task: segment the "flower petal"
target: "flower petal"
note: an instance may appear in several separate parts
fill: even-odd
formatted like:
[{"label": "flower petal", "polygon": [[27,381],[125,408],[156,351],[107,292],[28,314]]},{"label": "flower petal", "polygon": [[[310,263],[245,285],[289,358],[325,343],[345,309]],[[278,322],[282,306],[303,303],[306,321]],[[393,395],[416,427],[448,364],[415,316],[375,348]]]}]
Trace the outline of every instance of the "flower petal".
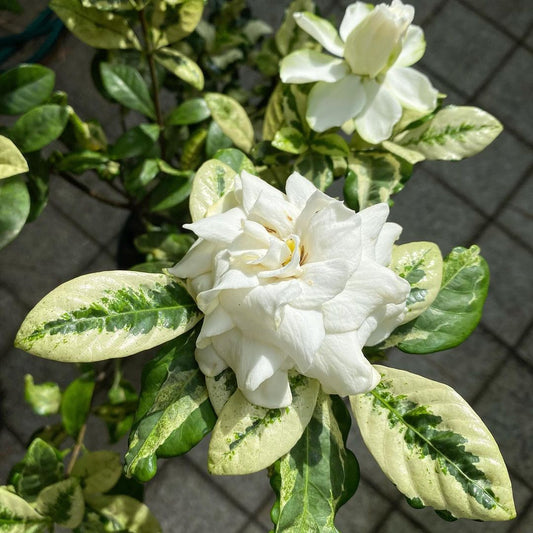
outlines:
[{"label": "flower petal", "polygon": [[260,342],[243,334],[242,354],[237,361],[233,361],[232,367],[236,373],[238,382],[240,388],[251,391],[255,390],[266,380],[273,376],[278,370],[287,357],[277,348],[264,342]]},{"label": "flower petal", "polygon": [[191,247],[185,256],[175,265],[169,269],[169,273],[179,278],[192,278],[211,271],[212,267],[213,257],[218,248],[214,243],[206,241],[202,239],[198,239]]},{"label": "flower petal", "polygon": [[324,48],[333,54],[342,57],[344,46],[336,30],[330,22],[310,12],[296,12],[293,16],[298,26],[319,42]]},{"label": "flower petal", "polygon": [[279,370],[258,387],[254,390],[241,389],[241,391],[247,400],[254,404],[273,409],[289,407],[292,403],[292,395],[289,384],[287,370]]},{"label": "flower petal", "polygon": [[361,228],[363,257],[366,259],[376,260],[376,244],[389,214],[390,209],[387,203],[383,202],[369,207],[362,210],[358,214],[361,219]]},{"label": "flower petal", "polygon": [[324,340],[310,368],[305,372],[305,376],[314,377],[320,381],[324,392],[343,396],[364,393],[373,389],[379,382],[380,378],[379,374],[372,366],[364,356],[361,350],[361,344],[355,331],[345,333],[326,335]]},{"label": "flower petal", "polygon": [[203,322],[201,331],[197,339],[196,344],[197,348],[204,348],[211,343],[210,337],[213,337],[224,333],[233,329],[235,325],[229,314],[221,306],[217,306],[210,314],[205,315]]},{"label": "flower petal", "polygon": [[436,108],[438,92],[431,84],[428,77],[412,68],[394,67],[387,72],[384,83],[388,89],[405,108],[429,112]]},{"label": "flower petal", "polygon": [[203,348],[197,348],[195,352],[195,357],[203,374],[210,377],[215,377],[228,367],[228,364],[218,354],[212,344],[210,344]]},{"label": "flower petal", "polygon": [[280,77],[283,83],[304,83],[320,81],[331,82],[337,81],[347,75],[349,71],[348,64],[342,59],[332,57],[314,50],[299,50],[284,57],[280,63]]},{"label": "flower petal", "polygon": [[316,131],[322,132],[332,127],[340,127],[348,120],[357,115],[365,105],[365,92],[361,80],[358,76],[348,75],[341,80],[332,83],[320,82],[316,83],[309,94],[306,118],[311,128]]},{"label": "flower petal", "polygon": [[402,50],[399,55],[394,64],[395,67],[408,67],[414,64],[421,59],[424,54],[426,47],[426,43],[423,31],[419,26],[414,25],[410,25],[408,29],[402,46]]},{"label": "flower petal", "polygon": [[227,244],[234,240],[242,231],[242,226],[246,216],[241,208],[236,207],[225,212],[201,219],[193,223],[184,225],[183,227],[192,231],[199,237],[207,241],[211,241],[218,244]]},{"label": "flower petal", "polygon": [[303,209],[310,196],[318,190],[312,182],[297,172],[293,172],[288,178],[286,184],[286,192],[287,196],[291,202],[300,208]]},{"label": "flower petal", "polygon": [[412,19],[411,10],[405,9],[412,6],[392,8],[384,4],[378,4],[350,33],[345,40],[344,56],[354,74],[363,75],[373,78],[393,64],[401,50],[401,41]]},{"label": "flower petal", "polygon": [[379,84],[372,80],[366,80],[364,86],[366,97],[366,105],[362,112],[355,119],[356,129],[361,137],[368,142],[377,144],[387,139],[391,136],[393,127],[401,117],[402,113],[402,108],[400,104],[396,99],[384,86]]},{"label": "flower petal", "polygon": [[370,13],[373,8],[373,6],[365,2],[359,1],[347,6],[343,19],[340,26],[339,32],[342,40],[345,41],[353,29],[362,22],[365,17]]},{"label": "flower petal", "polygon": [[375,259],[377,263],[384,266],[388,266],[391,262],[392,248],[394,243],[399,237],[402,231],[402,227],[395,223],[386,222],[382,228],[375,245]]}]

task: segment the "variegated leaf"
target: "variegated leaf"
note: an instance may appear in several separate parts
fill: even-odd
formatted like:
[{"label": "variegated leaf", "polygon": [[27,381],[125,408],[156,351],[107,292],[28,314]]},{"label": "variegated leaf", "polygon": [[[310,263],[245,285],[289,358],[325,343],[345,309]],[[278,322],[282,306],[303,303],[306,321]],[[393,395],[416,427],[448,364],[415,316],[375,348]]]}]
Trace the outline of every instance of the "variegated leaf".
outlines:
[{"label": "variegated leaf", "polygon": [[26,172],[28,169],[27,163],[20,151],[11,140],[6,137],[0,135],[0,179],[6,178]]},{"label": "variegated leaf", "polygon": [[68,528],[75,528],[80,525],[85,511],[85,507],[83,495],[79,482],[75,477],[73,477],[53,484],[46,487],[40,492],[36,501],[36,508],[41,514],[51,517],[55,523]]},{"label": "variegated leaf", "polygon": [[41,357],[70,362],[86,362],[127,356],[163,343],[180,335],[195,325],[202,316],[187,291],[167,275],[127,271],[108,271],[81,276],[59,286],[41,300],[27,316],[16,337],[16,346]]},{"label": "variegated leaf", "polygon": [[414,129],[407,130],[396,136],[393,140],[393,144],[420,155],[429,160],[459,160],[477,154],[493,141],[503,129],[501,123],[490,114],[476,107],[464,106],[447,106],[436,113],[433,117]]},{"label": "variegated leaf", "polygon": [[436,244],[429,242],[414,242],[393,247],[392,260],[389,266],[397,275],[407,280],[411,286],[411,290],[407,300],[407,308],[404,323],[411,321],[424,312],[433,302],[438,295],[442,280],[443,262],[440,250]]},{"label": "variegated leaf", "polygon": [[232,190],[236,173],[233,169],[224,163],[218,160],[208,160],[197,171],[193,181],[190,196],[189,204],[192,220],[196,221],[207,216],[210,211],[218,212],[216,207],[220,201],[225,201],[226,193]]},{"label": "variegated leaf", "polygon": [[157,468],[157,458],[176,456],[186,453],[211,431],[215,423],[216,417],[210,404],[204,377],[197,364],[194,355],[198,328],[170,342],[161,349],[157,356],[146,365],[143,371],[142,384],[139,404],[129,440],[129,449],[125,457],[126,466],[125,471],[128,476],[133,476],[142,481],[147,481],[155,475]]},{"label": "variegated leaf", "polygon": [[319,389],[318,381],[299,375],[290,378],[293,400],[291,406],[283,409],[269,409],[254,405],[247,401],[238,389],[223,408],[213,431],[209,449],[208,468],[211,473],[221,475],[232,475],[252,473],[268,467],[293,447],[302,435],[313,413]]},{"label": "variegated leaf", "polygon": [[239,102],[233,98],[219,93],[205,93],[204,98],[211,112],[212,117],[219,126],[224,134],[228,136],[237,147],[248,153],[252,147],[254,139],[254,133],[253,126],[246,112]]},{"label": "variegated leaf", "polygon": [[204,87],[204,76],[202,71],[198,65],[194,61],[184,54],[175,49],[166,47],[158,50],[157,51],[154,56],[157,61],[176,76],[201,91]]},{"label": "variegated leaf", "polygon": [[83,480],[83,491],[86,494],[99,493],[104,493],[112,489],[122,475],[122,468],[121,459],[119,454],[108,450],[101,450],[86,453],[76,461],[71,473],[74,476]]},{"label": "variegated leaf", "polygon": [[275,524],[274,532],[338,533],[334,523],[336,511],[354,494],[359,482],[359,468],[355,456],[345,446],[351,424],[351,418],[343,401],[337,396],[331,396],[321,392],[312,417],[303,434],[291,451],[275,463],[269,473],[271,484],[277,496],[271,515]]},{"label": "variegated leaf", "polygon": [[235,392],[237,389],[237,383],[235,374],[229,367],[214,377],[206,377],[205,379],[210,401],[217,416],[220,416],[223,407]]},{"label": "variegated leaf", "polygon": [[0,531],[8,533],[43,533],[49,531],[51,524],[50,519],[41,515],[28,503],[22,498],[14,493],[7,487],[1,485],[0,490]]},{"label": "variegated leaf", "polygon": [[267,141],[273,139],[277,131],[281,128],[284,119],[283,106],[283,87],[281,83],[279,83],[272,93],[268,102],[263,123],[263,130],[262,132],[263,140]]},{"label": "variegated leaf", "polygon": [[309,147],[305,138],[301,131],[291,126],[285,126],[276,132],[272,141],[272,146],[282,151],[294,154],[301,154],[308,150]]},{"label": "variegated leaf", "polygon": [[380,384],[370,393],[350,397],[350,401],[365,443],[385,473],[404,495],[422,506],[431,506],[437,510],[450,512],[454,517],[491,521],[510,520],[516,515],[509,476],[497,445],[486,426],[463,398],[448,386],[405,371],[376,366],[382,377]]}]

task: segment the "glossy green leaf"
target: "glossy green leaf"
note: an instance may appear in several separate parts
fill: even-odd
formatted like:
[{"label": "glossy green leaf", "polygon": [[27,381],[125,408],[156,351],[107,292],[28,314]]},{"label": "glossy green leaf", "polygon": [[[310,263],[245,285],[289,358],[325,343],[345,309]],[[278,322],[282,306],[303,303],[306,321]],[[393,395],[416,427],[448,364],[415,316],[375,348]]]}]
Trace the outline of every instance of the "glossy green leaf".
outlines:
[{"label": "glossy green leaf", "polygon": [[26,172],[28,169],[28,165],[20,151],[11,140],[6,137],[0,135],[0,179],[2,179]]},{"label": "glossy green leaf", "polygon": [[192,98],[194,99],[187,100],[176,108],[171,111],[165,122],[168,125],[184,125],[195,124],[204,120],[210,117],[211,113],[207,104],[203,98]]},{"label": "glossy green leaf", "polygon": [[326,190],[333,182],[334,177],[333,172],[333,165],[330,157],[311,152],[307,152],[298,158],[295,163],[294,170],[312,181],[316,187],[322,191]]},{"label": "glossy green leaf", "polygon": [[129,496],[123,495],[97,495],[93,494],[88,496],[86,501],[89,506],[112,523],[114,530],[119,531],[126,531],[129,533],[163,533],[157,520],[146,505]]},{"label": "glossy green leaf", "polygon": [[4,247],[16,237],[24,226],[30,211],[30,198],[27,187],[23,180],[19,177],[12,177],[0,181],[0,249]]},{"label": "glossy green leaf", "polygon": [[7,533],[44,533],[48,531],[51,524],[50,520],[40,514],[28,503],[24,499],[10,491],[7,487],[0,486],[0,531]]},{"label": "glossy green leaf", "polygon": [[61,392],[57,383],[51,382],[47,382],[36,385],[34,382],[33,377],[29,374],[25,374],[25,399],[30,405],[35,413],[42,415],[50,415],[58,413],[61,402]]},{"label": "glossy green leaf", "polygon": [[160,130],[158,124],[142,124],[125,132],[122,136],[118,138],[114,146],[111,147],[109,154],[113,159],[121,159],[146,155],[153,151],[155,144],[159,138]]},{"label": "glossy green leaf", "polygon": [[340,135],[333,133],[324,133],[314,137],[311,143],[311,147],[314,151],[324,155],[328,155],[332,157],[347,157],[350,153],[349,147],[345,140]]},{"label": "glossy green leaf", "polygon": [[0,0],[0,8],[1,10],[5,10],[16,14],[20,14],[23,10],[22,6],[20,5],[19,0]]},{"label": "glossy green leaf", "polygon": [[39,494],[35,504],[37,510],[42,514],[51,518],[55,523],[68,528],[75,528],[81,524],[85,510],[85,505],[82,491],[79,482],[76,478],[70,478],[58,482],[44,488]]},{"label": "glossy green leaf", "polygon": [[[215,121],[212,121],[209,125],[206,138],[205,136],[205,152],[208,158],[212,158],[217,151],[231,147],[232,147],[233,141],[226,135]],[[203,130],[196,130],[195,135],[201,132]],[[199,164],[203,161],[199,161]]]},{"label": "glossy green leaf", "polygon": [[161,344],[178,336],[194,326],[201,316],[193,300],[177,282],[165,275],[126,271],[107,271],[82,276],[61,285],[42,299],[27,316],[18,333],[16,340],[16,346],[41,357],[70,362],[87,362],[127,356]]},{"label": "glossy green leaf", "polygon": [[393,143],[403,148],[420,154],[424,158],[431,160],[459,160],[477,154],[493,141],[503,129],[501,123],[490,114],[476,107],[464,106],[447,106],[436,113],[431,119],[424,122],[416,128],[407,130],[394,137]]},{"label": "glossy green leaf", "polygon": [[235,374],[229,367],[213,378],[206,376],[205,380],[207,389],[209,394],[209,398],[215,412],[219,416],[224,406],[231,397],[237,391],[237,383]]},{"label": "glossy green leaf", "polygon": [[30,198],[30,212],[26,221],[28,223],[37,219],[40,215],[48,203],[49,193],[49,185],[51,170],[50,160],[42,158],[40,152],[27,154],[28,162],[30,168],[26,176],[27,180],[27,187]]},{"label": "glossy green leaf", "polygon": [[219,204],[227,195],[233,189],[236,172],[229,166],[217,160],[208,160],[197,171],[194,178],[190,195],[190,209],[192,220],[196,221],[207,216],[211,210],[216,209]]},{"label": "glossy green leaf", "polygon": [[277,498],[271,514],[275,524],[274,532],[302,531],[308,533],[337,533],[334,523],[335,515],[339,507],[352,497],[359,483],[359,468],[355,455],[345,447],[351,423],[351,418],[342,400],[338,397],[320,392],[313,415],[300,439],[288,453],[274,464],[270,474],[270,480]]},{"label": "glossy green leaf", "polygon": [[375,204],[389,201],[390,196],[400,191],[410,175],[410,166],[403,166],[398,159],[391,154],[383,153],[362,153],[348,158],[348,167],[349,171],[344,186],[344,196],[346,204],[352,209],[359,211]]},{"label": "glossy green leaf", "polygon": [[96,8],[100,10],[109,11],[131,10],[134,9],[139,10],[146,6],[146,5],[151,0],[81,0],[81,4],[85,7],[92,7]]},{"label": "glossy green leaf", "polygon": [[381,383],[370,393],[351,397],[350,401],[365,443],[385,473],[406,497],[441,511],[446,511],[456,518],[467,518],[490,521],[509,520],[516,516],[510,480],[498,447],[488,429],[464,399],[448,386],[405,371],[376,366],[382,377]]},{"label": "glossy green leaf", "polygon": [[9,481],[15,486],[17,493],[29,502],[33,502],[43,488],[63,479],[63,464],[58,456],[60,452],[40,438],[36,438],[30,445],[22,461],[15,466]]},{"label": "glossy green leaf", "polygon": [[134,68],[125,64],[115,64],[102,62],[100,65],[100,71],[102,82],[106,90],[112,98],[126,107],[137,111],[153,119],[156,119],[155,108],[147,85],[140,73]]},{"label": "glossy green leaf", "polygon": [[83,491],[85,494],[102,493],[107,492],[113,488],[120,478],[122,473],[122,467],[120,454],[107,450],[100,450],[102,451],[88,452],[81,456],[76,462],[72,471],[72,475],[82,480]]},{"label": "glossy green leaf", "polygon": [[220,149],[214,154],[213,158],[217,160],[221,161],[233,169],[237,174],[244,170],[250,173],[255,173],[255,168],[252,162],[244,153],[237,149],[233,148]]},{"label": "glossy green leaf", "polygon": [[120,49],[135,48],[140,50],[141,46],[127,19],[115,13],[103,12],[98,9],[85,7],[77,0],[51,0],[49,5],[72,33],[81,40],[90,46],[97,48],[110,49]]},{"label": "glossy green leaf", "polygon": [[285,12],[285,16],[283,22],[275,35],[275,43],[280,53],[284,56],[296,49],[300,49],[304,43],[308,40],[308,35],[298,27],[293,17],[294,13],[304,11],[309,11],[313,12],[315,8],[313,0],[293,0]]},{"label": "glossy green leaf", "polygon": [[385,342],[385,346],[397,345],[401,350],[410,353],[430,353],[451,348],[463,342],[473,331],[481,318],[483,305],[487,295],[489,280],[489,271],[487,263],[479,254],[480,250],[476,245],[468,249],[457,247],[444,259],[442,282],[437,296],[429,308],[414,320],[397,328]]},{"label": "glossy green leaf", "polygon": [[143,160],[130,171],[125,174],[124,179],[124,188],[131,194],[138,196],[142,198],[147,191],[145,189],[148,184],[153,181],[160,172],[159,164],[157,158],[148,158]]},{"label": "glossy green leaf", "polygon": [[414,319],[424,312],[433,302],[437,296],[441,287],[443,267],[443,262],[440,250],[436,244],[429,242],[414,242],[393,247],[392,258],[389,268],[402,278],[407,280],[411,286],[411,290],[407,300],[407,307],[404,322],[408,322]]},{"label": "glossy green leaf", "polygon": [[11,115],[22,114],[43,103],[51,96],[55,82],[55,74],[52,70],[37,64],[22,64],[1,74],[0,75],[0,114],[7,114]]},{"label": "glossy green leaf", "polygon": [[272,141],[272,145],[278,149],[293,154],[301,154],[307,151],[309,147],[307,143],[306,139],[300,130],[290,126],[285,126],[276,132]]},{"label": "glossy green leaf", "polygon": [[234,99],[226,95],[218,93],[206,93],[204,97],[214,119],[225,135],[229,137],[237,147],[248,153],[252,147],[254,139],[254,133],[252,124],[244,108]]},{"label": "glossy green leaf", "polygon": [[183,257],[194,242],[194,238],[188,234],[180,234],[167,231],[152,231],[135,238],[134,243],[139,252],[147,255],[149,260],[164,261],[175,263]]},{"label": "glossy green leaf", "polygon": [[293,447],[300,438],[313,414],[319,389],[318,381],[297,374],[290,379],[293,400],[291,406],[283,409],[269,409],[249,403],[238,389],[223,407],[212,434],[209,448],[208,469],[212,474],[225,475],[238,475],[256,472],[268,467]]},{"label": "glossy green leaf", "polygon": [[55,104],[46,104],[32,109],[20,117],[10,129],[6,132],[16,145],[23,152],[32,152],[40,149],[46,146],[59,137],[63,131],[67,123],[69,116],[69,111],[68,107]]},{"label": "glossy green leaf", "polygon": [[157,62],[164,66],[168,70],[177,77],[193,86],[195,88],[201,91],[204,87],[204,76],[202,71],[196,62],[184,54],[175,49],[166,47],[158,49],[154,56]]},{"label": "glossy green leaf", "polygon": [[149,207],[152,212],[157,212],[169,209],[180,204],[188,199],[191,191],[193,175],[191,174],[187,177],[167,176],[155,187],[150,196],[150,202]]},{"label": "glossy green leaf", "polygon": [[174,5],[166,1],[157,0],[152,11],[152,24],[150,29],[153,43],[157,49],[181,40],[185,37],[192,33],[200,21],[202,16],[204,5],[203,0],[185,0],[181,2],[174,2]]},{"label": "glossy green leaf", "polygon": [[284,122],[286,126],[290,126],[308,134],[310,133],[310,129],[306,119],[307,102],[310,89],[309,85],[284,84],[282,87],[283,93],[282,105]]},{"label": "glossy green leaf", "polygon": [[65,390],[63,394],[61,405],[61,416],[64,427],[68,434],[76,439],[82,427],[86,422],[90,412],[91,405],[95,384],[93,373],[87,373],[71,382]]},{"label": "glossy green leaf", "polygon": [[146,365],[143,371],[141,394],[134,425],[130,436],[129,449],[125,457],[127,475],[134,476],[141,481],[146,481],[155,475],[157,467],[157,458],[181,455],[187,452],[201,440],[213,428],[216,418],[210,403],[204,377],[197,364],[194,355],[198,329],[172,341],[162,348],[156,357]]},{"label": "glossy green leaf", "polygon": [[154,261],[148,261],[143,263],[139,263],[129,268],[133,271],[152,273],[163,273],[165,270],[174,266],[175,262],[167,261],[160,261],[156,260]]},{"label": "glossy green leaf", "polygon": [[95,169],[104,169],[109,160],[108,156],[102,153],[89,150],[83,150],[81,151],[68,153],[56,164],[57,170],[71,172],[75,174],[81,174],[88,170]]},{"label": "glossy green leaf", "polygon": [[263,128],[262,132],[263,140],[272,140],[277,132],[282,126],[284,118],[283,107],[283,88],[280,82],[275,88],[271,95],[266,108],[263,124]]}]

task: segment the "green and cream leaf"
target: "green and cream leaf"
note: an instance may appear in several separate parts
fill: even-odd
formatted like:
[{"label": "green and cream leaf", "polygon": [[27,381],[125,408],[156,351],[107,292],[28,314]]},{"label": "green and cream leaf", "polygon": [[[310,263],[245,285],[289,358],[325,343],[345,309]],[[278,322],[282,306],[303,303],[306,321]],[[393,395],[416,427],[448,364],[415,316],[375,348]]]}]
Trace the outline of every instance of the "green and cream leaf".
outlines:
[{"label": "green and cream leaf", "polygon": [[57,383],[51,382],[47,382],[39,384],[35,384],[32,375],[26,373],[25,378],[25,401],[30,404],[34,412],[40,415],[50,415],[58,413],[61,402],[61,392]]},{"label": "green and cream leaf", "polygon": [[442,280],[443,262],[440,250],[436,244],[429,242],[414,242],[394,247],[392,253],[392,260],[389,266],[397,275],[409,282],[411,289],[408,299],[404,323],[413,320],[421,314],[433,303],[439,292]]},{"label": "green and cream leaf", "polygon": [[220,415],[213,431],[209,449],[208,466],[210,472],[219,475],[240,475],[259,471],[269,466],[292,448],[302,435],[313,413],[319,389],[318,381],[299,375],[290,378],[293,400],[291,406],[281,409],[269,409],[249,403],[238,389],[220,411]]},{"label": "green and cream leaf", "polygon": [[516,517],[510,480],[498,447],[488,429],[464,399],[448,386],[405,371],[376,366],[382,377],[380,384],[370,393],[350,397],[350,401],[365,443],[385,473],[405,496],[439,511],[446,511],[455,517],[491,521],[509,520]]},{"label": "green and cream leaf", "polygon": [[109,271],[85,275],[65,283],[44,297],[27,316],[17,335],[16,345],[20,348],[42,357],[71,362],[86,362],[126,356],[159,345],[180,335],[195,325],[202,316],[186,290],[173,279],[165,275],[126,271]]},{"label": "green and cream leaf", "polygon": [[155,475],[157,468],[157,458],[176,456],[186,453],[211,431],[215,423],[216,417],[210,404],[204,377],[195,361],[194,354],[198,330],[193,330],[187,334],[168,343],[160,351],[156,357],[144,367],[140,399],[133,427],[130,434],[129,449],[125,457],[126,464],[125,471],[128,476],[134,476],[141,481],[147,481]]},{"label": "green and cream leaf", "polygon": [[[417,152],[423,158],[430,160],[458,160],[475,155],[491,143],[503,129],[501,123],[490,114],[476,107],[464,106],[447,106],[436,113],[431,119],[426,121],[418,127],[402,132],[393,139],[393,144],[411,152],[411,158]],[[401,153],[397,154],[405,157]]]},{"label": "green and cream leaf", "polygon": [[166,47],[157,50],[154,56],[157,62],[159,63],[177,77],[188,83],[198,90],[202,90],[204,86],[204,76],[202,71],[198,65],[194,61],[184,54],[173,48]]},{"label": "green and cream leaf", "polygon": [[210,401],[217,416],[220,416],[221,410],[238,388],[235,374],[229,367],[213,378],[206,376],[205,381],[209,396]]},{"label": "green and cream leaf", "polygon": [[44,488],[39,494],[35,505],[37,510],[42,514],[49,517],[56,523],[67,528],[75,528],[79,526],[83,518],[85,510],[85,505],[82,491],[78,479],[74,477],[55,483]]},{"label": "green and cream leaf", "polygon": [[43,533],[49,531],[51,524],[50,519],[41,515],[28,503],[22,498],[4,486],[0,486],[0,531],[8,533]]},{"label": "green and cream leaf", "polygon": [[108,450],[99,450],[101,451],[88,452],[79,458],[74,465],[71,474],[83,481],[83,494],[104,493],[112,489],[118,481],[122,473],[122,468],[121,459],[119,454]]},{"label": "green and cream leaf", "polygon": [[289,453],[277,461],[269,472],[271,484],[276,494],[277,499],[271,514],[275,523],[275,532],[337,533],[334,523],[335,515],[339,507],[352,497],[359,483],[359,468],[355,456],[345,446],[352,420],[341,398],[320,392],[313,415],[302,436]]},{"label": "green and cream leaf", "polygon": [[6,137],[0,135],[0,179],[2,179],[17,175],[28,171],[28,166],[26,160],[13,142]]}]

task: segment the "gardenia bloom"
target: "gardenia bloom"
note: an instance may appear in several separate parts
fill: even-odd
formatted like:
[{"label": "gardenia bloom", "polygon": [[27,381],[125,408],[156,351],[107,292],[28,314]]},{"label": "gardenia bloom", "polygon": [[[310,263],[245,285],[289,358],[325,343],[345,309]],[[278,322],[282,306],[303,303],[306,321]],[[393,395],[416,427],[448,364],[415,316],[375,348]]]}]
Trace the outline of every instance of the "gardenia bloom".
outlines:
[{"label": "gardenia bloom", "polygon": [[294,369],[301,374],[319,380],[325,392],[346,395],[368,392],[379,383],[379,375],[362,354],[362,346],[380,343],[402,320],[410,284],[388,268],[393,243],[402,231],[399,225],[386,222],[389,210],[385,202],[356,213],[320,191],[307,179],[295,172],[287,179],[285,194],[244,170],[235,180],[234,189],[221,205],[223,211],[184,226],[200,237],[181,261],[170,270],[173,275],[187,279],[188,288],[205,316],[197,342],[196,358],[203,373],[213,378],[229,366],[236,373],[238,387],[251,403],[270,408],[290,406],[292,400],[287,371]]},{"label": "gardenia bloom", "polygon": [[401,117],[403,108],[429,112],[436,108],[437,92],[426,76],[409,67],[421,58],[425,50],[425,41],[422,29],[410,24],[414,15],[414,8],[397,0],[393,0],[391,5],[381,4],[374,7],[364,2],[357,2],[348,6],[338,33],[329,22],[309,12],[301,12],[293,14],[297,24],[337,58],[312,50],[299,50],[282,59],[280,67],[281,80],[285,83],[301,83],[316,82],[309,95],[307,113],[307,120],[312,129],[321,132],[333,127],[341,126],[351,119],[355,119],[355,128],[361,137],[371,143],[378,143],[391,137],[393,127]]}]

